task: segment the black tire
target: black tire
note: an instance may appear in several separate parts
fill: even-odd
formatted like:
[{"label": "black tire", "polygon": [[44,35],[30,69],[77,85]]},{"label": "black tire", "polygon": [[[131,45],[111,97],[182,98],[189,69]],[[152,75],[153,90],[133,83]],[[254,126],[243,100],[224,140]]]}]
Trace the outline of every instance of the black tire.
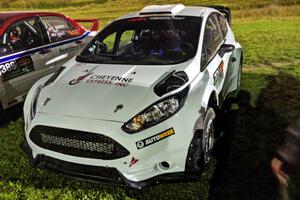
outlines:
[{"label": "black tire", "polygon": [[185,169],[187,174],[189,174],[193,176],[197,176],[200,178],[202,173],[203,173],[208,166],[210,162],[211,157],[212,157],[215,144],[216,130],[215,128],[216,118],[215,110],[211,107],[209,106],[206,111],[204,115],[205,115],[203,121],[203,126],[196,131],[190,144],[186,161],[186,167]]},{"label": "black tire", "polygon": [[0,105],[0,126],[4,124],[5,122],[5,115],[4,111]]},{"label": "black tire", "polygon": [[241,55],[239,66],[239,68],[237,80],[237,87],[236,92],[237,94],[240,90],[240,86],[242,77],[242,71],[243,59],[243,55]]}]

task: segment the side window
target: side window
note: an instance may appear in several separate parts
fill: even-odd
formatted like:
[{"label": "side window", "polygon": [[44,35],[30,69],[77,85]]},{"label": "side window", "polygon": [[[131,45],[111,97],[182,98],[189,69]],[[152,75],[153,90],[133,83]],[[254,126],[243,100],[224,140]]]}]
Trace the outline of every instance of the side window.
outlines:
[{"label": "side window", "polygon": [[224,15],[218,13],[217,16],[219,23],[221,31],[224,37],[224,39],[226,35],[228,30],[227,25],[227,21],[225,17],[226,16],[222,16]]},{"label": "side window", "polygon": [[205,27],[204,37],[202,50],[201,61],[201,70],[203,70],[203,69],[212,58],[217,53],[218,49],[223,41],[223,36],[218,24],[217,19],[215,14],[213,12],[208,18]]},{"label": "side window", "polygon": [[119,48],[121,48],[131,44],[134,36],[134,31],[132,30],[125,30],[127,31],[123,32],[120,39]]},{"label": "side window", "polygon": [[112,34],[107,37],[103,40],[103,44],[107,46],[105,47],[108,49],[104,50],[108,53],[112,53],[114,47],[116,36],[116,32]]},{"label": "side window", "polygon": [[53,16],[47,16],[45,17],[41,17],[41,19],[45,28],[50,41],[51,42],[56,42],[68,39],[74,37],[78,36],[80,35],[79,30],[78,30],[67,21],[68,20],[61,17]]},{"label": "side window", "polygon": [[1,45],[0,51],[0,55],[5,55],[37,47],[42,45],[45,44],[45,43],[39,24],[35,18],[32,18],[24,20],[15,23],[8,28],[1,39],[0,43]]}]

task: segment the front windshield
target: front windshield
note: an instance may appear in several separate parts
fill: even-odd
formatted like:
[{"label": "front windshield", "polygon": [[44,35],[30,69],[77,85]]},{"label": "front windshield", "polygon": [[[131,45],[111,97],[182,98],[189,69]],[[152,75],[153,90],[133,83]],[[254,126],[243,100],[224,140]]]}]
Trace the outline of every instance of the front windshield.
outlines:
[{"label": "front windshield", "polygon": [[136,18],[132,18],[124,20],[119,20],[114,22],[98,34],[89,44],[77,58],[77,61],[81,62],[96,63],[133,64],[137,65],[156,64],[174,64],[183,62],[194,57],[198,47],[198,43],[201,24],[201,17],[196,17],[179,16],[175,17],[158,17]]}]

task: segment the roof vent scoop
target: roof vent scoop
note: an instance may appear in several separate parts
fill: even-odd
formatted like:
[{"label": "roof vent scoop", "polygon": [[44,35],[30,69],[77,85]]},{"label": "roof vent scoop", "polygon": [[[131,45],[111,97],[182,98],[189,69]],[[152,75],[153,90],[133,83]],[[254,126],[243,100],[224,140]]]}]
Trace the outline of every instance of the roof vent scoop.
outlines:
[{"label": "roof vent scoop", "polygon": [[145,7],[139,12],[139,15],[145,15],[162,14],[170,14],[174,15],[177,14],[182,11],[185,7],[183,4],[171,4],[169,5],[153,5]]}]

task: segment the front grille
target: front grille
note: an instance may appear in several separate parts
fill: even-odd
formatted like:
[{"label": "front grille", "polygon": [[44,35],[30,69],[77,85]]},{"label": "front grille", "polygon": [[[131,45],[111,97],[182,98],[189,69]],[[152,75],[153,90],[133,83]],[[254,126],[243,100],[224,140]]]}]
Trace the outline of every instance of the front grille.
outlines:
[{"label": "front grille", "polygon": [[96,158],[100,159],[109,160],[120,158],[127,156],[130,154],[128,150],[112,139],[106,136],[99,134],[81,131],[60,128],[44,126],[35,126],[30,133],[30,139],[37,145],[43,148],[64,154],[82,157],[91,158]]}]

